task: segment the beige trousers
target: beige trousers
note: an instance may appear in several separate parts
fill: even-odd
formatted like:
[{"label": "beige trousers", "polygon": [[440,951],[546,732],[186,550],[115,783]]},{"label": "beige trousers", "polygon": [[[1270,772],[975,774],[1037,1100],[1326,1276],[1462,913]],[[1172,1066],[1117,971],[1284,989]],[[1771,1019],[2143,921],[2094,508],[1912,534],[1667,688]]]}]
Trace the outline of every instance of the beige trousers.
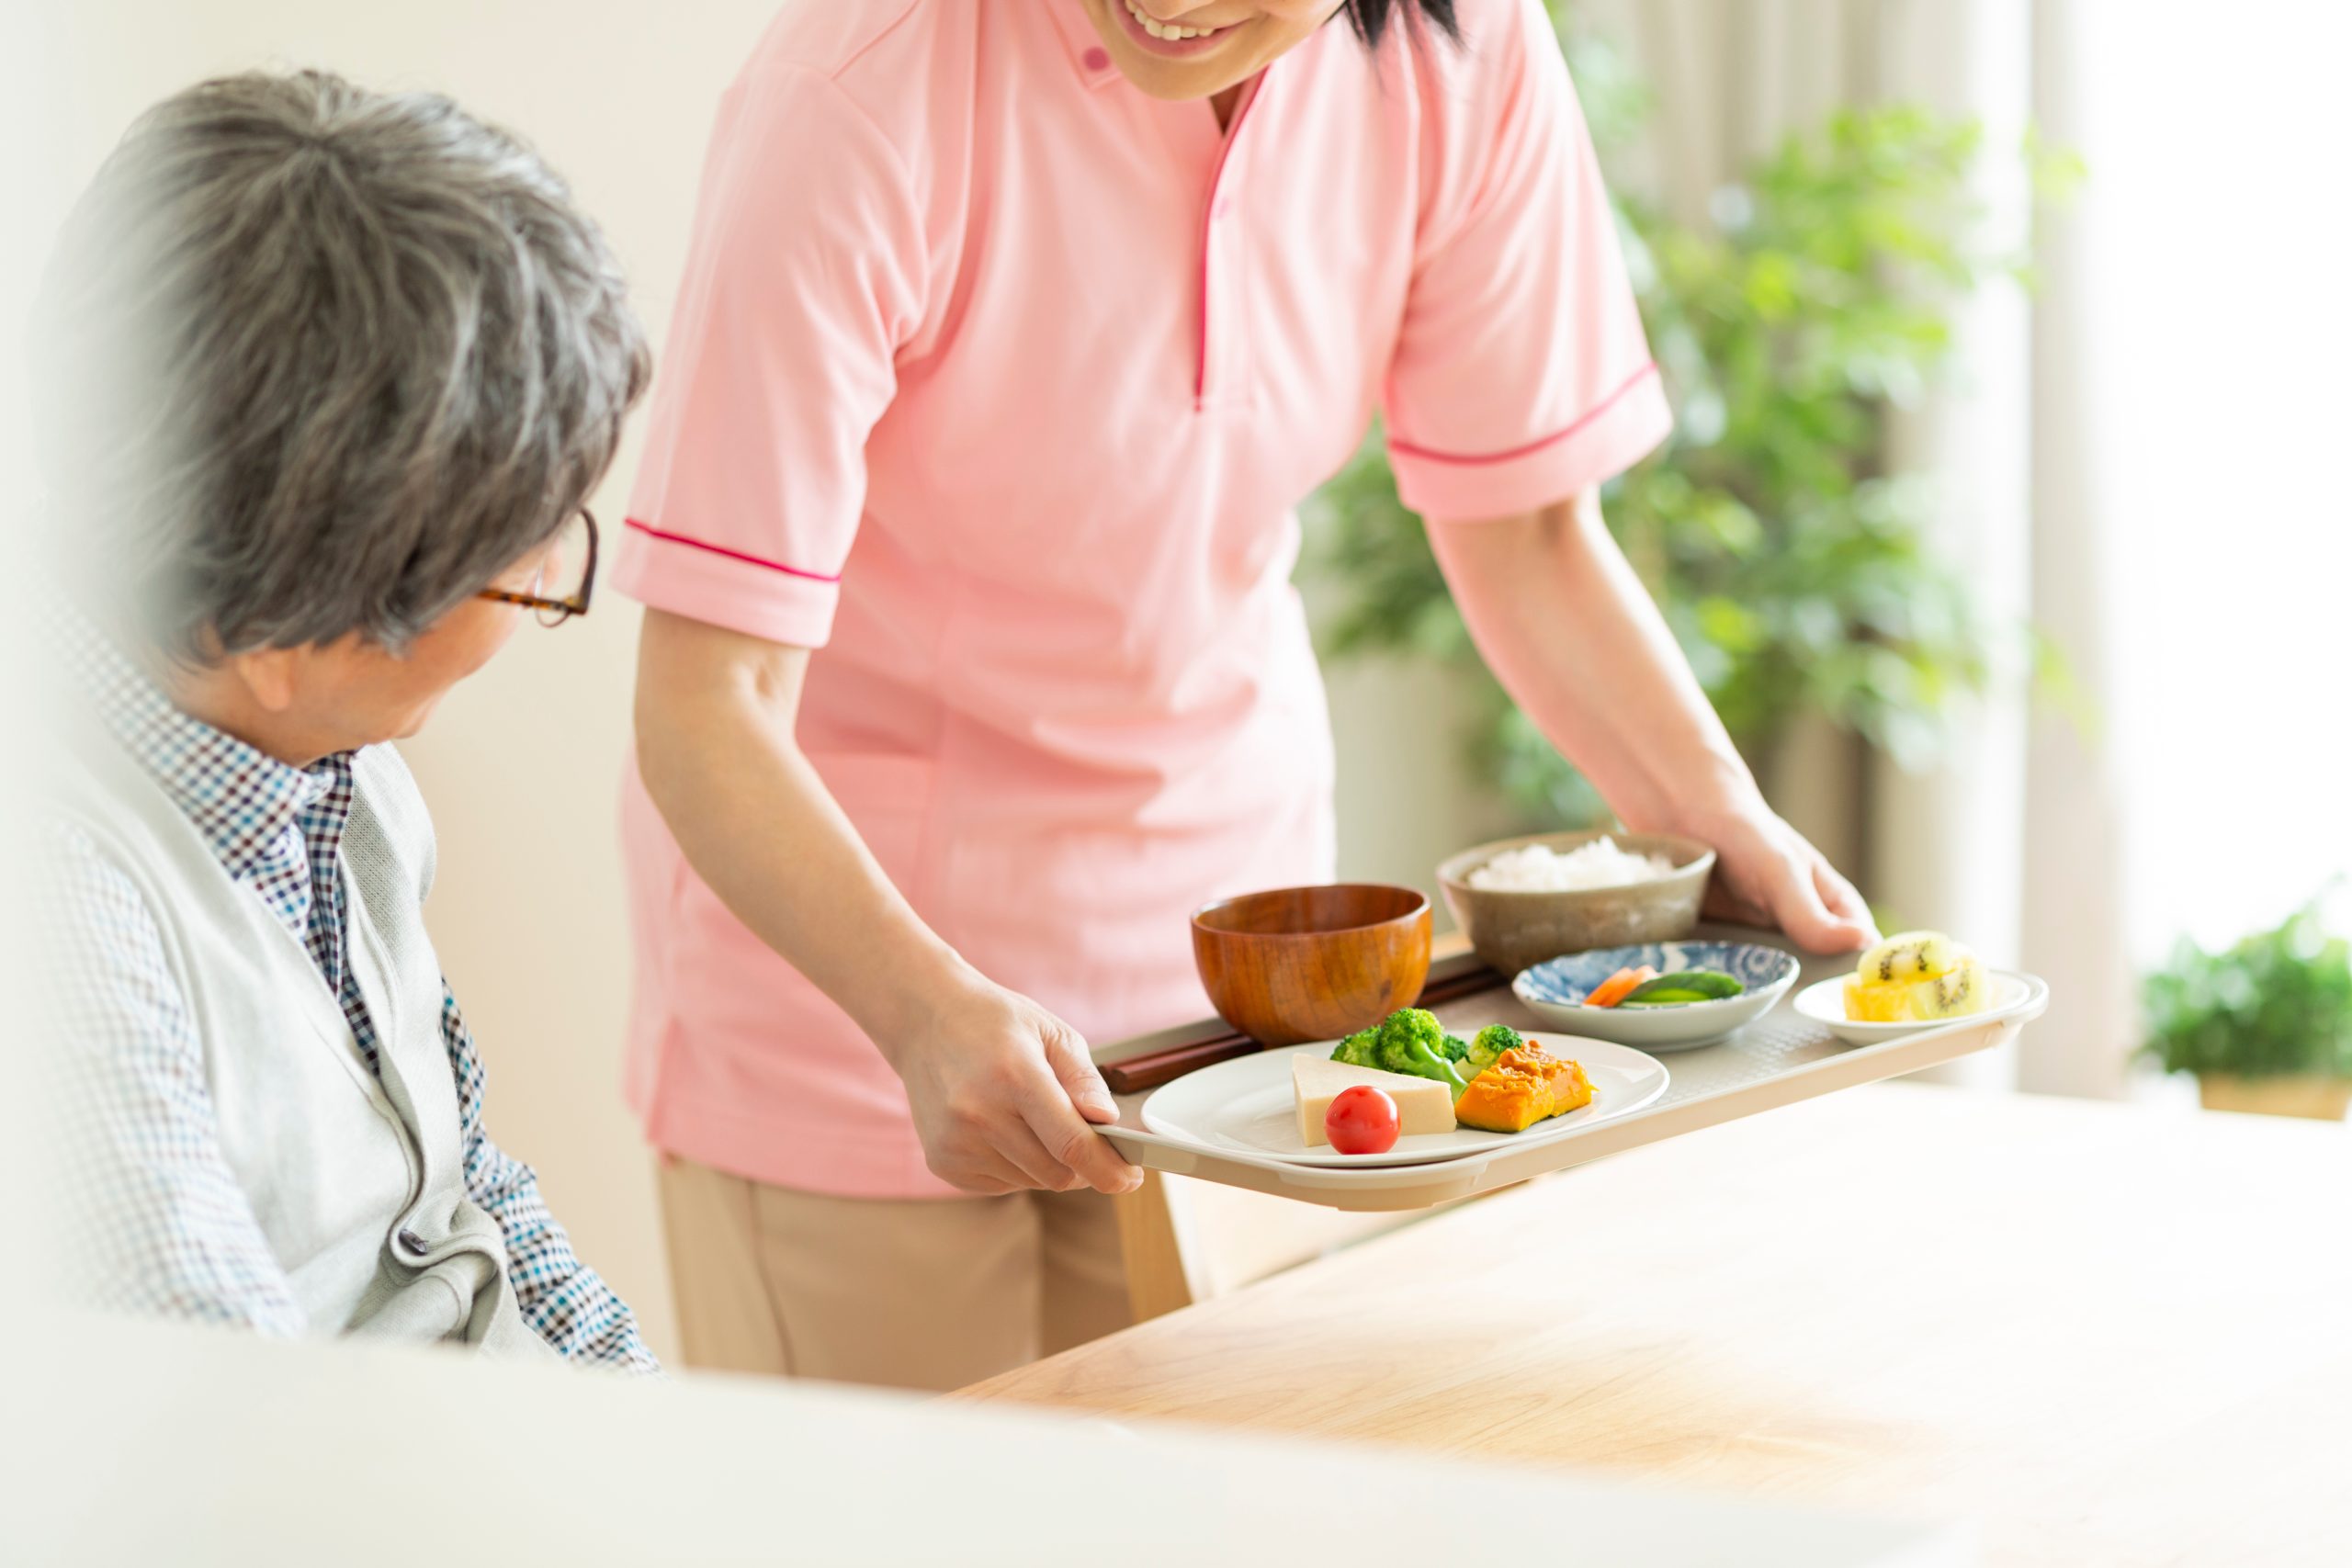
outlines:
[{"label": "beige trousers", "polygon": [[660,1161],[661,1199],[685,1361],[695,1367],[942,1391],[956,1389],[1127,1325],[1131,1319],[1114,1204],[1092,1191],[924,1201],[842,1198],[766,1185],[665,1155]]}]

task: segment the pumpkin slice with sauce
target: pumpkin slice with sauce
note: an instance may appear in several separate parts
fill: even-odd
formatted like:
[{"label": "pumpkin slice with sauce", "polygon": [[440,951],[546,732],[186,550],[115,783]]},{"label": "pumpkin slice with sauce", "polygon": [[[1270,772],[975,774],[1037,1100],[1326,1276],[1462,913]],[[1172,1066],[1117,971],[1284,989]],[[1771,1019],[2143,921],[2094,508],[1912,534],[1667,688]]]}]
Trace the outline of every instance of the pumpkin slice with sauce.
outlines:
[{"label": "pumpkin slice with sauce", "polygon": [[1594,1096],[1591,1082],[1579,1063],[1552,1055],[1539,1047],[1525,1044],[1507,1051],[1474,1080],[1454,1104],[1454,1116],[1459,1124],[1492,1132],[1518,1133],[1536,1122],[1586,1106]]}]

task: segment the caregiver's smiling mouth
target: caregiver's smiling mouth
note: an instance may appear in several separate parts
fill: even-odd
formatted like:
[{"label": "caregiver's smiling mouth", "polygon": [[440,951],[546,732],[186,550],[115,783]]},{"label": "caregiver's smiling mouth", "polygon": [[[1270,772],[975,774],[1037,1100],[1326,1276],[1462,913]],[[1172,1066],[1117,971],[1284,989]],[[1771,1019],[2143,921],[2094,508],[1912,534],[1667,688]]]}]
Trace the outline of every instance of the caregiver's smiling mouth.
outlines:
[{"label": "caregiver's smiling mouth", "polygon": [[1140,49],[1166,58],[1189,58],[1214,49],[1238,24],[1204,28],[1195,25],[1163,23],[1135,0],[1108,0],[1107,7],[1121,17],[1130,39]]}]

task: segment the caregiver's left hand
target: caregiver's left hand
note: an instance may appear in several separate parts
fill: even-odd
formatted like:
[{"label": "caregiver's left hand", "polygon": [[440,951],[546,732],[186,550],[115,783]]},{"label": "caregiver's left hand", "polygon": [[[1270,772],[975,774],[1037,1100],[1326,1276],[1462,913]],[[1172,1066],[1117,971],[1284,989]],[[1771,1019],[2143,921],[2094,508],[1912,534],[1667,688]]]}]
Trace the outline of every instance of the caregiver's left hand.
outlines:
[{"label": "caregiver's left hand", "polygon": [[1717,918],[1779,928],[1808,951],[1823,954],[1853,952],[1878,940],[1879,933],[1863,899],[1847,879],[1802,835],[1758,798],[1747,804],[1702,814],[1678,823],[1677,829],[1714,846],[1719,859],[1705,912]]}]

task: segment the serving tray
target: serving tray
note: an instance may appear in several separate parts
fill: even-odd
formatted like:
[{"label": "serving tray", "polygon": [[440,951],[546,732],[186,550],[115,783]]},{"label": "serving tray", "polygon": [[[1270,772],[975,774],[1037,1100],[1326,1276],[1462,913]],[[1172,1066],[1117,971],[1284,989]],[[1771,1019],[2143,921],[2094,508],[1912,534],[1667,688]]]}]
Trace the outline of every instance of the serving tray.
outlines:
[{"label": "serving tray", "polygon": [[[2047,1010],[2048,987],[2037,977],[2023,975],[2027,995],[2008,1011],[1994,1017],[1971,1017],[1871,1045],[1843,1045],[1820,1025],[1797,1015],[1786,996],[1773,1010],[1718,1044],[1666,1057],[1672,1078],[1664,1095],[1640,1111],[1526,1148],[1503,1148],[1438,1164],[1330,1168],[1205,1149],[1143,1130],[1139,1110],[1145,1092],[1115,1095],[1123,1122],[1101,1131],[1128,1159],[1144,1168],[1350,1211],[1406,1211],[1455,1201],[1616,1153],[1842,1089],[1930,1067],[2007,1043]],[[1451,1031],[1461,1034],[1497,1021],[1531,1032],[1549,1028],[1515,998],[1502,976],[1465,996],[1459,987],[1482,966],[1465,953],[1432,964],[1430,990],[1456,993],[1431,1008]],[[1103,1066],[1229,1032],[1221,1020],[1212,1020],[1096,1048],[1094,1057]],[[1806,960],[1799,986],[1845,971],[1851,960]],[[1750,929],[1709,927],[1701,935],[1739,941],[1775,941]]]}]

